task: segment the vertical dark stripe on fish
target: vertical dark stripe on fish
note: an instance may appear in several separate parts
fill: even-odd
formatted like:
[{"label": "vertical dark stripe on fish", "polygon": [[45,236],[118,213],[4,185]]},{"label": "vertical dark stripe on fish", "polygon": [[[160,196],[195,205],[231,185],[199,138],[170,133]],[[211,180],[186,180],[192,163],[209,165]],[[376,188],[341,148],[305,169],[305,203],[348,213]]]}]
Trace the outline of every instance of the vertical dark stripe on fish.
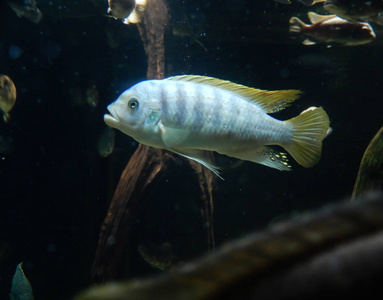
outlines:
[{"label": "vertical dark stripe on fish", "polygon": [[225,113],[223,109],[223,102],[221,98],[223,97],[223,93],[219,90],[214,90],[214,100],[210,100],[214,103],[212,103],[212,108],[213,106],[212,112],[214,123],[213,127],[215,132],[220,132],[223,130],[222,125],[224,120],[223,116]]},{"label": "vertical dark stripe on fish", "polygon": [[204,102],[206,102],[203,91],[204,91],[204,88],[200,89],[194,89],[194,93],[193,98],[195,99],[192,111],[192,129],[200,131],[203,124],[204,124],[204,120],[206,105],[208,105]]},{"label": "vertical dark stripe on fish", "polygon": [[164,86],[160,86],[160,95],[161,107],[162,115],[167,119],[171,118],[170,117],[169,104],[169,99],[166,90]]},{"label": "vertical dark stripe on fish", "polygon": [[176,93],[174,103],[175,106],[174,109],[175,112],[174,119],[177,125],[183,125],[185,124],[186,114],[187,114],[186,109],[186,102],[183,90],[182,91],[182,86],[176,84]]}]

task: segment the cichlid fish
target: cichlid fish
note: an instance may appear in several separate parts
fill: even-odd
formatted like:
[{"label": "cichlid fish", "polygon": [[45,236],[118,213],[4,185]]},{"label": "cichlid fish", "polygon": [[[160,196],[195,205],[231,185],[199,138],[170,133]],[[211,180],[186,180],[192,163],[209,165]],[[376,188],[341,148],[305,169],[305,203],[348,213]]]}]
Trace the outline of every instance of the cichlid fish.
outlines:
[{"label": "cichlid fish", "polygon": [[135,23],[140,22],[141,16],[145,9],[147,0],[108,0],[108,4],[109,6],[107,12],[112,14],[115,19],[122,19],[124,24]]},{"label": "cichlid fish", "polygon": [[329,129],[329,118],[322,108],[312,107],[304,111],[299,116],[283,122],[267,115],[282,110],[299,97],[301,91],[297,90],[265,91],[218,79],[204,76],[185,75],[172,77],[162,80],[149,80],[138,83],[120,95],[118,99],[108,106],[109,113],[103,116],[107,125],[118,129],[142,144],[171,151],[200,163],[219,176],[218,167],[206,156],[206,151],[214,151],[228,156],[261,164],[281,170],[290,170],[291,166],[287,162],[287,155],[275,152],[266,145],[278,145],[284,147],[298,163],[305,167],[313,167],[320,159],[322,142]]},{"label": "cichlid fish", "polygon": [[309,12],[308,15],[311,25],[306,24],[296,17],[292,17],[290,20],[290,27],[289,29],[290,33],[301,33],[309,37],[303,41],[303,45],[312,45],[318,43],[335,43],[347,46],[353,46],[365,44],[371,42],[376,36],[372,28],[368,23],[356,22],[350,22],[334,15],[320,15],[313,12]]}]

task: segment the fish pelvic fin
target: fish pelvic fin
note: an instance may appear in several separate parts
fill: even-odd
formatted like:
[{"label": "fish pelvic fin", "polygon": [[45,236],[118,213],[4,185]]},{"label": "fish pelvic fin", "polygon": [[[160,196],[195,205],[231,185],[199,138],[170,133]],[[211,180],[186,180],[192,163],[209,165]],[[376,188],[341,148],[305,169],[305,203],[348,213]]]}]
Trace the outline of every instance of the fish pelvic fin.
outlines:
[{"label": "fish pelvic fin", "polygon": [[290,23],[289,32],[291,33],[295,33],[297,34],[302,32],[304,28],[309,27],[305,23],[298,18],[296,17],[292,17],[289,22]]},{"label": "fish pelvic fin", "polygon": [[293,128],[293,135],[291,143],[282,145],[291,156],[301,165],[307,168],[312,167],[319,162],[321,156],[322,142],[323,140],[331,130],[329,124],[329,117],[322,107],[310,107],[304,111],[298,116],[286,121],[287,122],[292,124]]}]

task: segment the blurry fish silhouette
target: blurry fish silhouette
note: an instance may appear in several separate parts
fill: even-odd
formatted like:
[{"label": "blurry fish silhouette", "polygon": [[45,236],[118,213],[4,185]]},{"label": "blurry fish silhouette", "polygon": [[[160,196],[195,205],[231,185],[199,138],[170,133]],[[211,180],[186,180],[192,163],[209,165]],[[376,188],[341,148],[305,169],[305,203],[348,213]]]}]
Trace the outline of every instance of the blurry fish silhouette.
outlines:
[{"label": "blurry fish silhouette", "polygon": [[10,120],[10,115],[9,113],[12,109],[16,101],[16,88],[12,80],[6,75],[0,75],[0,110],[4,112],[3,119],[7,124]]},{"label": "blurry fish silhouette", "polygon": [[98,139],[98,143],[97,144],[98,151],[101,157],[107,157],[113,152],[115,144],[115,132],[113,128],[107,127],[101,132],[101,133]]},{"label": "blurry fish silhouette", "polygon": [[322,143],[329,129],[329,118],[322,108],[312,107],[304,111],[298,116],[286,121],[280,121],[267,115],[282,110],[299,97],[300,90],[266,91],[252,88],[219,79],[202,76],[186,75],[172,77],[162,80],[149,80],[141,82],[126,91],[114,102],[108,106],[109,114],[103,115],[106,124],[123,132],[142,144],[170,151],[200,163],[219,176],[218,168],[207,153],[213,151],[232,157],[257,163],[281,170],[292,170],[284,153],[275,152],[266,145],[278,145],[284,147],[297,162],[305,167],[312,167],[320,160]]},{"label": "blurry fish silhouette", "polygon": [[377,23],[383,25],[383,0],[326,0],[324,4],[324,8],[331,13],[350,21],[363,21],[367,22],[372,21]]},{"label": "blurry fish silhouette", "polygon": [[146,6],[146,0],[108,0],[108,4],[109,6],[107,12],[112,14],[115,19],[122,19],[124,24],[135,23],[139,23]]},{"label": "blurry fish silhouette", "polygon": [[9,5],[15,12],[19,17],[24,17],[29,20],[37,24],[38,23],[40,22],[43,16],[42,12],[37,8],[36,1],[34,0],[7,0]]},{"label": "blurry fish silhouette", "polygon": [[173,253],[172,245],[169,243],[163,243],[160,245],[156,245],[152,243],[147,243],[143,244],[140,244],[137,249],[139,253],[147,263],[148,263],[154,268],[162,270],[170,270],[174,265],[178,264],[182,261],[175,255]]},{"label": "blurry fish silhouette", "polygon": [[[325,2],[325,0],[298,0],[298,1],[307,6],[311,6],[317,3]],[[291,4],[291,1],[289,0],[274,0],[277,2],[283,4]]]},{"label": "blurry fish silhouette", "polygon": [[310,37],[303,41],[303,45],[313,45],[317,43],[335,43],[347,46],[353,46],[365,44],[370,42],[375,38],[375,34],[372,28],[368,23],[354,22],[350,22],[334,15],[319,15],[309,11],[308,16],[312,25],[306,24],[296,17],[292,17],[290,20],[290,27],[289,29],[290,33],[299,33]]},{"label": "blurry fish silhouette", "polygon": [[32,300],[34,299],[31,285],[29,281],[25,275],[22,268],[22,263],[21,263],[16,266],[16,271],[13,277],[11,291],[10,296],[10,300]]}]

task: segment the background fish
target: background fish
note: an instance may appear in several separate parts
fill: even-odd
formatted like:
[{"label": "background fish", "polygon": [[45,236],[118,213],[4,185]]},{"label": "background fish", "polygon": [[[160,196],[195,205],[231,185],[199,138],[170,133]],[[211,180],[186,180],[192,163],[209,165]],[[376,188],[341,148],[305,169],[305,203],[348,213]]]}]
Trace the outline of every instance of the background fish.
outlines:
[{"label": "background fish", "polygon": [[[317,3],[320,3],[326,1],[324,0],[298,0],[298,1],[307,6],[311,6]],[[276,0],[274,1],[280,3],[285,4],[291,4],[291,1],[289,0]]]},{"label": "background fish", "polygon": [[108,4],[109,6],[107,12],[112,14],[115,19],[123,19],[124,24],[135,23],[139,23],[142,13],[145,9],[146,4],[146,0],[108,0]]},{"label": "background fish", "polygon": [[275,152],[265,145],[278,145],[284,147],[298,163],[305,167],[313,167],[320,159],[322,142],[329,129],[329,118],[322,108],[311,107],[298,116],[286,121],[279,121],[267,115],[284,108],[299,97],[299,90],[266,91],[250,88],[231,82],[203,76],[186,75],[172,77],[162,80],[150,80],[141,82],[126,91],[108,107],[110,113],[103,116],[107,125],[118,129],[143,144],[158,148],[166,149],[199,162],[218,175],[218,167],[206,156],[206,151],[213,151],[233,157],[258,163],[281,170],[290,170],[286,154]]},{"label": "background fish", "polygon": [[32,288],[30,283],[26,276],[25,276],[24,272],[22,268],[22,263],[21,263],[17,265],[15,273],[13,277],[11,290],[10,295],[10,300],[34,300]]},{"label": "background fish", "polygon": [[324,9],[342,18],[352,21],[372,21],[377,23],[383,26],[383,15],[382,17],[383,9],[383,1],[379,0],[327,0],[324,4]]},{"label": "background fish", "polygon": [[37,8],[37,5],[35,0],[9,0],[7,1],[9,5],[15,12],[19,17],[24,17],[29,20],[37,24],[38,23],[40,22],[43,16],[42,12]]},{"label": "background fish", "polygon": [[98,151],[101,157],[107,157],[113,152],[115,144],[115,130],[109,127],[106,127],[101,133],[98,139],[97,146]]},{"label": "background fish", "polygon": [[310,37],[303,41],[303,45],[312,45],[318,43],[336,43],[348,46],[362,45],[371,42],[376,37],[372,28],[368,23],[354,22],[349,22],[334,15],[319,15],[313,12],[309,12],[308,16],[312,25],[306,24],[297,17],[292,17],[290,20],[290,27],[289,29],[290,33],[300,33]]},{"label": "background fish", "polygon": [[5,75],[0,75],[0,108],[4,113],[3,117],[4,121],[8,123],[10,120],[10,115],[9,113],[12,109],[16,101],[16,88],[13,82],[9,76]]}]

